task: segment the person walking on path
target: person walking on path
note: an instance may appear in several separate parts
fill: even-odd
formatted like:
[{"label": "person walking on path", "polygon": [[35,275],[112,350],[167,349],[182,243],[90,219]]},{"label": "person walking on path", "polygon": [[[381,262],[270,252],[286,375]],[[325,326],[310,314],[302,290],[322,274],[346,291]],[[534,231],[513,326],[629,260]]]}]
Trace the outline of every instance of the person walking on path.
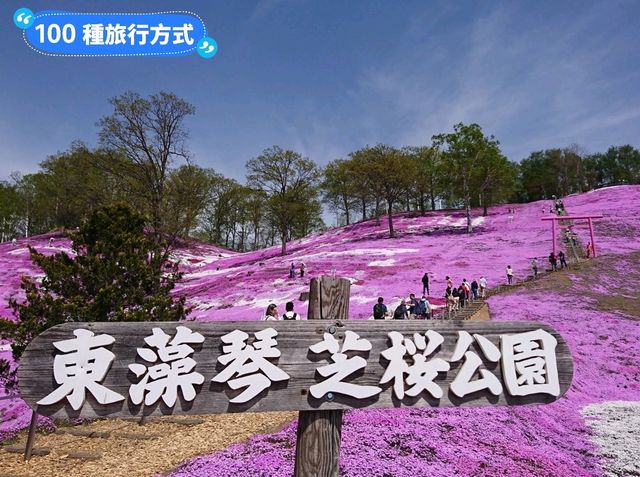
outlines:
[{"label": "person walking on path", "polygon": [[295,278],[296,270],[295,272],[295,267],[294,263],[291,263],[291,266],[289,270],[289,278]]},{"label": "person walking on path", "polygon": [[483,299],[485,297],[485,293],[487,286],[487,282],[485,277],[483,276],[481,276],[479,281],[479,285],[480,295]]},{"label": "person walking on path", "polygon": [[478,299],[478,291],[479,285],[478,287],[478,282],[474,279],[471,284],[471,291],[473,299],[476,300]]},{"label": "person walking on path", "polygon": [[373,315],[374,319],[378,320],[379,319],[385,319],[387,311],[388,311],[386,306],[384,303],[384,299],[383,297],[379,297],[376,304],[373,307]]},{"label": "person walking on path", "polygon": [[551,271],[557,271],[557,260],[556,255],[552,252],[551,252],[548,259],[551,265]]},{"label": "person walking on path", "polygon": [[560,251],[558,255],[558,257],[560,261],[560,265],[562,269],[567,268],[568,268],[568,266],[564,252]]},{"label": "person walking on path", "polygon": [[507,281],[510,286],[512,284],[513,276],[513,270],[509,264],[506,269]]},{"label": "person walking on path", "polygon": [[458,289],[458,293],[460,308],[464,308],[465,307],[466,297],[466,292],[462,284],[461,284]]},{"label": "person walking on path", "polygon": [[537,278],[538,270],[538,264],[537,257],[533,257],[535,258],[531,261],[531,267],[533,272],[534,278]]},{"label": "person walking on path", "polygon": [[447,288],[453,288],[453,283],[449,276],[446,276],[446,284]]},{"label": "person walking on path", "polygon": [[471,296],[471,286],[465,277],[461,285],[465,294],[465,298],[468,302],[470,300]]},{"label": "person walking on path", "polygon": [[302,263],[300,265],[300,278],[304,278],[305,270],[305,265],[306,264]]},{"label": "person walking on path", "polygon": [[423,290],[422,294],[425,295],[425,290],[428,297],[430,295],[429,288],[429,279],[428,272],[425,272],[422,278]]},{"label": "person walking on path", "polygon": [[591,255],[593,251],[593,247],[591,242],[590,241],[587,245],[586,250],[586,258],[590,258]]}]

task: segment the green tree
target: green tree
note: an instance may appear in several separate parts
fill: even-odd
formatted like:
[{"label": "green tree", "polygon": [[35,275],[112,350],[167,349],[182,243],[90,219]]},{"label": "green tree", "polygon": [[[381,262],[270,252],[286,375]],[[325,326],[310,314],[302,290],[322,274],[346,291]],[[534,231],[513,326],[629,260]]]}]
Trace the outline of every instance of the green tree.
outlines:
[{"label": "green tree", "polygon": [[0,180],[0,243],[4,242],[18,236],[19,232],[18,228],[20,219],[18,204],[20,199],[19,194],[15,186]]},{"label": "green tree", "polygon": [[[110,168],[110,172],[120,177],[127,183],[133,181],[136,185],[131,191],[138,194],[151,218],[151,225],[156,233],[163,232],[166,224],[163,209],[167,202],[165,198],[167,185],[174,162],[179,159],[188,160],[189,156],[187,145],[188,134],[184,123],[187,117],[195,113],[194,106],[172,93],[162,92],[152,95],[147,100],[136,93],[129,92],[109,100],[115,111],[109,116],[104,117],[97,123],[101,130],[99,136],[101,145],[105,148],[125,157],[128,161],[125,167]],[[103,167],[109,167],[108,163],[102,162]]]},{"label": "green tree", "polygon": [[500,200],[507,198],[515,183],[515,179],[516,169],[501,152],[497,142],[492,143],[479,155],[472,172],[472,189],[474,192],[474,196],[478,197],[478,202],[483,208],[483,216],[487,216],[488,212],[488,207]]},{"label": "green tree", "polygon": [[600,174],[600,186],[623,183],[640,183],[640,151],[634,148],[630,145],[615,147],[610,147],[606,153],[597,155],[597,169]]},{"label": "green tree", "polygon": [[338,159],[330,162],[325,168],[323,174],[323,180],[320,186],[323,192],[323,201],[334,211],[339,214],[344,214],[347,226],[351,223],[350,211],[356,206],[358,200],[356,191],[357,187],[357,180],[352,161],[342,159]]},{"label": "green tree", "polygon": [[426,209],[425,196],[429,201],[431,211],[436,209],[436,199],[441,195],[444,190],[444,167],[440,151],[436,148],[428,146],[420,146],[418,147],[409,147],[404,150],[415,162],[417,172],[415,178],[415,191],[418,195],[418,203],[422,215],[424,215]]},{"label": "green tree", "polygon": [[281,254],[286,255],[286,244],[290,237],[297,217],[309,203],[310,199],[317,197],[318,183],[320,176],[320,172],[316,164],[312,161],[291,150],[284,150],[277,146],[265,149],[261,155],[248,161],[246,165],[249,186],[262,189],[268,195],[268,215],[272,224],[279,232],[282,249]]},{"label": "green tree", "polygon": [[380,144],[373,147],[367,147],[353,154],[357,157],[366,158],[366,167],[363,172],[376,198],[381,198],[386,202],[389,233],[390,238],[396,237],[393,225],[393,217],[394,207],[405,194],[417,172],[415,163],[409,155],[404,152],[387,145]]},{"label": "green tree", "polygon": [[489,155],[494,154],[499,142],[492,136],[486,137],[478,124],[467,125],[461,123],[454,125],[454,132],[450,133],[435,135],[433,137],[434,146],[443,151],[448,179],[452,193],[462,201],[466,212],[467,224],[467,232],[471,233],[473,229],[471,217],[471,206],[474,182],[475,165]]},{"label": "green tree", "polygon": [[204,210],[210,197],[212,182],[212,172],[190,164],[184,164],[170,173],[167,183],[163,207],[163,217],[164,229],[171,241],[177,236],[187,236],[198,226],[198,218]]},{"label": "green tree", "polygon": [[62,252],[47,257],[30,247],[31,260],[45,273],[40,284],[30,277],[23,277],[21,287],[26,297],[23,303],[12,297],[9,303],[17,320],[0,319],[0,338],[11,340],[14,359],[19,359],[28,343],[38,334],[55,325],[67,322],[123,321],[179,321],[187,315],[184,298],[174,299],[170,293],[181,276],[177,263],[170,262],[164,248],[153,238],[145,234],[145,219],[124,204],[95,209],[77,232],[70,233],[73,255]]},{"label": "green tree", "polygon": [[95,166],[101,151],[91,151],[83,144],[79,142],[74,142],[69,150],[49,157],[39,165],[47,178],[42,192],[48,197],[45,205],[48,209],[47,214],[51,216],[55,227],[71,228],[77,227],[84,218],[96,207],[127,199],[118,178]]}]

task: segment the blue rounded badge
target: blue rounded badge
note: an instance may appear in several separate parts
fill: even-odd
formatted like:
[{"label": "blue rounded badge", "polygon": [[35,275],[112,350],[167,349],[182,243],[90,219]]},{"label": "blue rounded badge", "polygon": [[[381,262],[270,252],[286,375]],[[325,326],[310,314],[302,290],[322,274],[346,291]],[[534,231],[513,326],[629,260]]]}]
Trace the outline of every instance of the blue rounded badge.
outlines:
[{"label": "blue rounded badge", "polygon": [[218,50],[218,46],[216,41],[209,37],[204,37],[197,43],[197,47],[196,49],[199,55],[204,58],[212,58],[216,54]]},{"label": "blue rounded badge", "polygon": [[13,19],[14,23],[18,28],[22,29],[26,29],[30,28],[33,24],[35,20],[35,15],[30,9],[26,8],[19,8],[14,14]]}]

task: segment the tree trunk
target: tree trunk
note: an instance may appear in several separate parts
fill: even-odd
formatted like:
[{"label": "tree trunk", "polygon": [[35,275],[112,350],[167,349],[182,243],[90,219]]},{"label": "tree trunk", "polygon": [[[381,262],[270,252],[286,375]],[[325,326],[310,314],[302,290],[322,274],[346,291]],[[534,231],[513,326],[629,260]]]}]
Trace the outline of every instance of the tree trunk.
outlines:
[{"label": "tree trunk", "polygon": [[467,222],[467,233],[472,233],[473,231],[472,223],[471,218],[471,212],[470,195],[469,188],[466,177],[463,177],[463,188],[465,200],[465,206]]},{"label": "tree trunk", "polygon": [[364,199],[362,199],[362,220],[365,221],[366,219],[366,200]]},{"label": "tree trunk", "polygon": [[346,197],[343,199],[345,210],[346,225],[350,225],[350,219],[348,201]]},{"label": "tree trunk", "polygon": [[431,210],[434,211],[436,210],[435,198],[434,194],[430,194],[430,196]]},{"label": "tree trunk", "polygon": [[388,201],[388,222],[389,228],[390,238],[394,238],[395,234],[393,226],[392,211],[392,202]]},{"label": "tree trunk", "polygon": [[421,193],[420,196],[420,203],[419,203],[421,215],[424,216],[425,214],[425,199],[424,194]]},{"label": "tree trunk", "polygon": [[376,226],[380,226],[380,215],[381,215],[379,210],[380,206],[380,199],[376,197],[375,211],[376,221]]},{"label": "tree trunk", "polygon": [[283,232],[281,237],[282,243],[281,251],[281,255],[284,256],[286,255],[286,248],[287,236],[286,232]]}]

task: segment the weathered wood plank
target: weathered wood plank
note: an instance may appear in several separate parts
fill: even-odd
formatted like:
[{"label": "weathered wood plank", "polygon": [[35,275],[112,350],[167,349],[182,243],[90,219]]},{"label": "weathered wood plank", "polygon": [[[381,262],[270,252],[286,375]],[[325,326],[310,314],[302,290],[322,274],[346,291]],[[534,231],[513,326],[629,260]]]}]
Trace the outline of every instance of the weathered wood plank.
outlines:
[{"label": "weathered wood plank", "polygon": [[[319,321],[134,323],[70,323],[56,326],[34,339],[23,355],[18,373],[22,398],[40,414],[59,418],[223,413],[227,412],[297,410],[322,410],[373,407],[438,406],[467,406],[509,404],[538,404],[556,401],[556,397],[545,394],[518,397],[502,394],[496,397],[482,391],[461,399],[449,392],[448,387],[463,362],[454,362],[447,373],[441,373],[435,381],[444,389],[444,396],[438,400],[425,393],[415,398],[395,399],[388,383],[381,386],[384,391],[374,398],[359,400],[337,394],[333,400],[313,398],[308,392],[310,386],[323,380],[314,369],[330,363],[329,352],[318,355],[309,352],[309,346],[322,340],[323,333],[333,329],[339,342],[344,340],[345,331],[350,330],[372,343],[372,351],[354,353],[367,359],[367,366],[363,372],[350,377],[347,381],[360,385],[377,385],[388,363],[379,354],[391,345],[386,334],[394,329],[408,337],[431,329],[444,336],[444,342],[432,356],[450,360],[457,338],[457,332],[463,330],[484,336],[498,346],[500,336],[541,329],[553,335],[558,343],[556,352],[561,394],[565,393],[571,383],[573,368],[569,349],[562,337],[548,326],[533,322],[415,321],[338,321],[324,320]],[[186,327],[205,336],[203,345],[194,345],[193,359],[198,363],[195,370],[205,377],[204,385],[197,386],[198,394],[193,402],[186,402],[178,391],[179,400],[172,409],[162,403],[146,407],[133,405],[129,400],[105,406],[99,405],[89,392],[82,410],[74,411],[65,401],[49,406],[37,406],[36,402],[58,387],[53,376],[53,361],[56,351],[52,343],[73,338],[73,330],[81,328],[114,336],[115,343],[107,347],[117,356],[102,384],[127,398],[130,386],[139,381],[127,367],[131,363],[145,363],[137,356],[136,347],[146,347],[144,338],[149,336],[154,326],[173,336],[177,325]],[[253,400],[244,404],[231,404],[229,400],[243,390],[232,391],[227,384],[210,382],[224,367],[217,362],[222,347],[221,336],[237,329],[248,333],[253,341],[253,333],[266,328],[278,330],[277,342],[282,356],[274,363],[291,377],[288,381],[274,384]],[[475,342],[470,348],[483,358],[484,367],[501,378],[501,363],[490,363],[485,358]]]},{"label": "weathered wood plank", "polygon": [[[339,463],[341,442],[342,410],[319,410],[317,411],[299,411],[294,476],[299,477],[323,476],[330,477],[337,477],[339,473]],[[323,276],[312,279],[308,315],[308,320],[318,320],[328,316],[340,322],[349,318],[350,281],[342,278]]]}]

